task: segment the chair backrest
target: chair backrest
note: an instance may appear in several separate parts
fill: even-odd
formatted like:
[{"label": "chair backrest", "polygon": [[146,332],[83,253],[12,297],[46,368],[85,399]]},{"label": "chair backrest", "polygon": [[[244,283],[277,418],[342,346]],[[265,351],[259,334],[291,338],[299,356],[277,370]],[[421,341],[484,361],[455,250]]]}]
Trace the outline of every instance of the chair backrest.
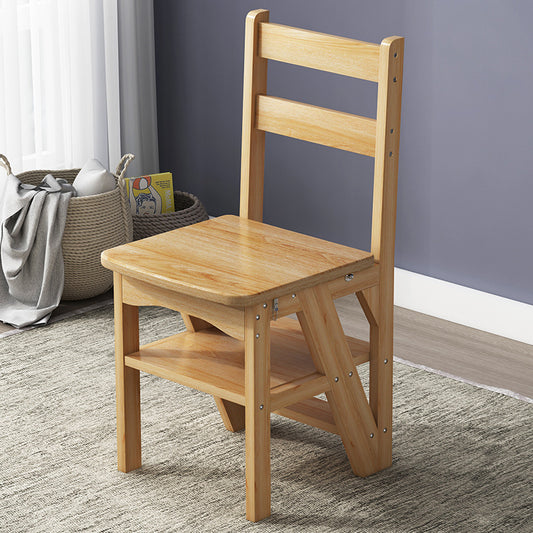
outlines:
[{"label": "chair backrest", "polygon": [[[370,156],[375,158],[371,250],[383,273],[393,274],[394,251],[402,78],[404,40],[400,37],[387,37],[379,45],[270,23],[268,10],[256,10],[249,13],[246,20],[243,107],[240,217],[262,221],[263,201],[265,132],[270,132]],[[267,63],[269,59],[377,82],[378,88],[376,120],[267,95]]]}]

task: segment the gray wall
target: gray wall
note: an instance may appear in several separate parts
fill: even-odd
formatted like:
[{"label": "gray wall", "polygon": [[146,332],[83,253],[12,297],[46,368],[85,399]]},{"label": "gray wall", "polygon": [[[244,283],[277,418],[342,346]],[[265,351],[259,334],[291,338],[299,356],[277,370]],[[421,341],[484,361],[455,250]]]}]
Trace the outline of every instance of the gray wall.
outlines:
[{"label": "gray wall", "polygon": [[[244,18],[248,10],[260,7],[271,9],[270,21],[376,42],[389,35],[406,36],[398,208],[396,263],[397,267],[533,304],[533,49],[530,45],[533,4],[530,0],[373,0],[264,0],[260,3],[246,0],[155,0],[155,17],[160,168],[174,172],[177,188],[198,194],[211,214],[238,213]],[[360,248],[369,248],[372,159],[267,134],[265,221]],[[272,62],[269,74],[269,93],[355,113],[373,114],[376,92],[373,84]]]}]

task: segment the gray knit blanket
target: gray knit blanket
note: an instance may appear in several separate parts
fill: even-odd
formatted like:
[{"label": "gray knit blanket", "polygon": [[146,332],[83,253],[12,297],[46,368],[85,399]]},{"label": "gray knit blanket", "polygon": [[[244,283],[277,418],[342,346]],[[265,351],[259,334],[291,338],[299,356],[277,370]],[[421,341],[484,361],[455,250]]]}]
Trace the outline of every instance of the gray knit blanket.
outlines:
[{"label": "gray knit blanket", "polygon": [[64,285],[64,267],[61,244],[72,187],[63,180],[57,180],[50,174],[46,176],[41,184],[37,186],[24,185],[11,173],[6,179],[0,179],[0,320],[16,327],[24,327],[30,325],[42,325],[47,323],[53,310],[59,305]]}]

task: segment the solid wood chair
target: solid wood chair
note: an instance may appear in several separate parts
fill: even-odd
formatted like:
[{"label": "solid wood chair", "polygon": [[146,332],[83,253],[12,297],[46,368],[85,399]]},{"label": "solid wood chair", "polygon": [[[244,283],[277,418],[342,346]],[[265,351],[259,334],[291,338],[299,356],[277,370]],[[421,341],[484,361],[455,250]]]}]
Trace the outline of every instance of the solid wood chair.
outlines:
[{"label": "solid wood chair", "polygon": [[[115,306],[118,469],[125,472],[141,467],[139,370],[151,373],[213,395],[224,423],[231,432],[245,428],[246,517],[254,522],[270,515],[270,419],[273,412],[340,435],[354,474],[365,477],[391,465],[392,399],[393,269],[403,50],[403,38],[390,36],[379,45],[268,23],[268,10],[250,11],[246,20],[240,217],[224,216],[105,251],[102,255],[102,264],[114,271]],[[361,251],[261,223],[262,209],[265,131],[276,133],[375,157],[371,252]],[[375,120],[266,95],[267,63],[271,59],[378,82],[377,113]],[[139,348],[138,313],[139,305],[157,305],[181,311],[187,331]],[[345,336],[332,300],[355,292],[371,327],[369,343]],[[357,365],[370,361],[369,401],[359,378]],[[315,397],[326,392],[327,402]],[[296,312],[298,322],[286,316]]]}]

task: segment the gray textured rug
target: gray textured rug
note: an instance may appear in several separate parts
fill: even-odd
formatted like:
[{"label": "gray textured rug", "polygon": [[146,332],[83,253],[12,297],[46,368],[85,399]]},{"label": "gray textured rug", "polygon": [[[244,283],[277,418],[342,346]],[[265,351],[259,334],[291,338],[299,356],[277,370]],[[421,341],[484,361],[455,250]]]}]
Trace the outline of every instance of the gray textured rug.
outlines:
[{"label": "gray textured rug", "polygon": [[[531,532],[533,527],[533,405],[399,364],[395,365],[395,395],[394,462],[392,468],[363,480],[352,475],[339,438],[274,415],[272,425],[272,517],[255,525],[244,519],[244,434],[226,432],[211,397],[158,378],[142,375],[143,469],[127,474],[116,472],[115,454],[114,373],[111,306],[106,308],[0,340],[0,531],[11,532],[89,531],[138,532],[340,531],[397,532],[417,531],[458,532],[498,531]],[[178,314],[158,309],[142,309],[142,343],[177,330]]]}]

